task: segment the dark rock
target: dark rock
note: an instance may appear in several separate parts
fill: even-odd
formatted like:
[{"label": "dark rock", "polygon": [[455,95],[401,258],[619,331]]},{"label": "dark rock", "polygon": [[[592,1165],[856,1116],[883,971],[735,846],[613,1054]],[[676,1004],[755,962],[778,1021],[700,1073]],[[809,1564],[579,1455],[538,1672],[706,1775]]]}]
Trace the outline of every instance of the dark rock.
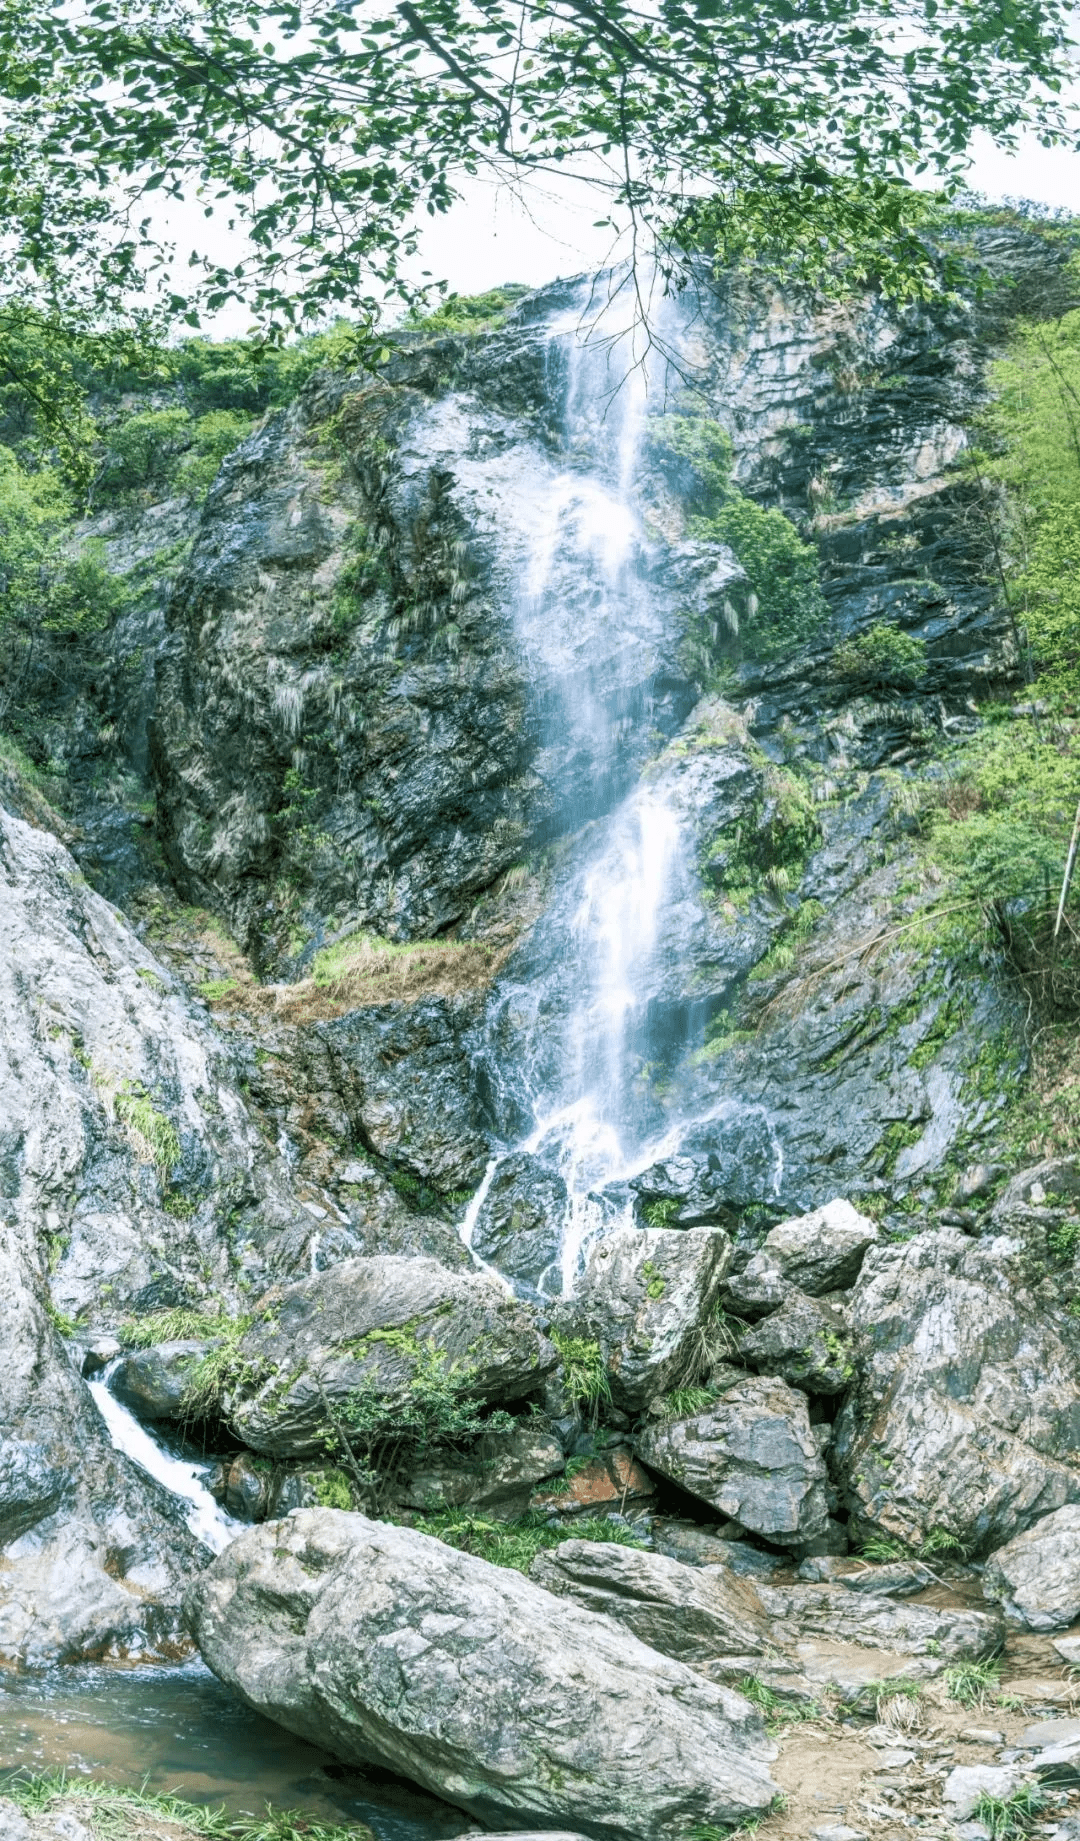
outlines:
[{"label": "dark rock", "polygon": [[561,1326],[598,1341],[605,1361],[614,1405],[632,1413],[643,1410],[654,1399],[691,1377],[708,1345],[708,1331],[731,1258],[731,1243],[723,1229],[668,1230],[621,1227],[594,1243],[572,1299],[555,1311]]},{"label": "dark rock", "polygon": [[754,1533],[779,1546],[801,1545],[824,1531],[827,1520],[824,1467],[809,1423],[805,1397],[774,1378],[753,1377],[733,1386],[703,1412],[647,1427],[637,1443],[642,1461]]},{"label": "dark rock", "polygon": [[240,1453],[229,1465],[226,1476],[225,1505],[229,1513],[238,1519],[253,1522],[261,1521],[268,1515],[270,1505],[272,1472],[265,1459],[259,1460],[246,1453]]},{"label": "dark rock", "polygon": [[556,1296],[561,1292],[561,1273],[557,1267],[567,1221],[568,1193],[564,1179],[528,1154],[518,1153],[501,1160],[477,1217],[471,1244],[476,1253],[533,1295],[545,1290]]},{"label": "dark rock", "polygon": [[791,1291],[782,1306],[739,1339],[739,1357],[758,1371],[780,1376],[791,1385],[812,1394],[833,1395],[843,1391],[855,1375],[853,1348],[842,1313],[823,1301]]},{"label": "dark rock", "polygon": [[566,1461],[561,1446],[542,1426],[525,1420],[511,1431],[488,1434],[473,1453],[433,1454],[394,1493],[402,1504],[419,1509],[435,1507],[472,1507],[510,1517],[526,1510],[532,1487],[564,1471]]},{"label": "dark rock", "polygon": [[140,1419],[150,1421],[184,1419],[185,1403],[194,1371],[211,1346],[208,1342],[190,1339],[162,1343],[128,1354],[122,1359],[109,1377],[110,1389],[122,1403]]}]

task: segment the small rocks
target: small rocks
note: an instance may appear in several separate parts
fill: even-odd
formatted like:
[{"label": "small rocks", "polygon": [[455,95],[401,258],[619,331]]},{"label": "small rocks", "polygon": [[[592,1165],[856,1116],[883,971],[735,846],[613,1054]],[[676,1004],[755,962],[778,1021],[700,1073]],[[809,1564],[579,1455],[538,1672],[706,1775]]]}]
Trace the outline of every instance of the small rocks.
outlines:
[{"label": "small rocks", "polygon": [[702,1413],[648,1427],[641,1437],[637,1449],[646,1464],[743,1526],[780,1546],[799,1545],[824,1532],[827,1521],[824,1467],[808,1416],[805,1397],[775,1378],[750,1377],[734,1385]]},{"label": "small rocks", "polygon": [[1080,1504],[1070,1503],[1046,1516],[995,1553],[987,1563],[983,1578],[984,1596],[999,1601],[1008,1620],[1032,1631],[1047,1631],[1064,1628],[1080,1616]]},{"label": "small rocks", "polygon": [[1080,1718],[1062,1718],[1038,1722],[1025,1729],[1017,1742],[1021,1747],[1034,1749],[1071,1744],[1080,1744]]},{"label": "small rocks", "polygon": [[1004,1743],[1004,1734],[996,1729],[983,1727],[969,1727],[962,1730],[959,1736],[962,1741],[992,1747],[1001,1747]]}]

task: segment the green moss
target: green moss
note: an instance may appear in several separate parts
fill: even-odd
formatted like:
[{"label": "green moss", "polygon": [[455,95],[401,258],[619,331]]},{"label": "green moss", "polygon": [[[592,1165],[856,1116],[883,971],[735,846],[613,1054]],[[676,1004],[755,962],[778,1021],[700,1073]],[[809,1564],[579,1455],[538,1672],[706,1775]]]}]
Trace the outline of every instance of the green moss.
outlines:
[{"label": "green moss", "polygon": [[[748,814],[711,837],[700,864],[706,888],[739,907],[745,897],[766,887],[773,896],[782,896],[799,885],[807,857],[820,841],[821,831],[818,811],[804,782],[790,769],[765,764],[762,784]],[[803,903],[793,918],[798,939],[800,926],[808,933],[822,913],[819,904]],[[806,909],[805,922],[797,921]]]},{"label": "green moss", "polygon": [[817,548],[804,540],[781,511],[764,507],[740,491],[731,477],[732,449],[730,437],[719,424],[692,408],[655,418],[649,423],[648,436],[653,459],[687,509],[689,533],[700,541],[726,544],[733,551],[745,574],[745,583],[732,583],[724,605],[722,622],[695,618],[688,623],[688,647],[712,687],[724,661],[745,652],[757,656],[777,656],[805,642],[825,625],[828,611],[819,585]]},{"label": "green moss", "polygon": [[196,986],[199,995],[209,1003],[216,1002],[237,988],[238,981],[231,976],[203,981]]},{"label": "green moss", "polygon": [[315,1495],[319,1507],[350,1511],[354,1506],[354,1492],[350,1481],[346,1473],[340,1469],[332,1469],[321,1473],[315,1484]]}]

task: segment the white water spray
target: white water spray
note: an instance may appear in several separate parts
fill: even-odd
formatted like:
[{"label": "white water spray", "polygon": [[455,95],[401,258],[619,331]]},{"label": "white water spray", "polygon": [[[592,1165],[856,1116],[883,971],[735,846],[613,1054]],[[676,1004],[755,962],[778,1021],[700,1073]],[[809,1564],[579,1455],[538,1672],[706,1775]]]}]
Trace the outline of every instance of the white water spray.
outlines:
[{"label": "white water spray", "polygon": [[244,1525],[228,1515],[210,1494],[195,1463],[172,1457],[159,1446],[151,1435],[113,1395],[104,1378],[88,1382],[89,1389],[115,1448],[134,1462],[168,1490],[188,1503],[186,1518],[192,1534],[217,1554],[242,1531]]}]

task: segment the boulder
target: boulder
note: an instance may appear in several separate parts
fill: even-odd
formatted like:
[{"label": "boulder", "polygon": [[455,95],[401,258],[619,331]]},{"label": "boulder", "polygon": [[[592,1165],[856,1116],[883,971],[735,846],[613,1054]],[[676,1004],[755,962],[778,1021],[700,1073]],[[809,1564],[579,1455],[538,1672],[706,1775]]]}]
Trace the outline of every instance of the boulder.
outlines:
[{"label": "boulder", "polygon": [[547,1590],[617,1619],[652,1648],[691,1664],[723,1656],[755,1656],[764,1653],[769,1637],[768,1619],[753,1585],[723,1566],[697,1568],[662,1555],[615,1544],[570,1540],[535,1557],[529,1575]]},{"label": "boulder", "polygon": [[790,1296],[793,1288],[785,1278],[778,1265],[768,1254],[759,1251],[740,1272],[731,1274],[724,1287],[724,1300],[735,1316],[752,1322],[778,1309]]},{"label": "boulder", "polygon": [[224,1403],[230,1422],[247,1446],[279,1457],[321,1454],[331,1427],[329,1415],[348,1411],[352,1397],[368,1393],[390,1411],[428,1385],[441,1386],[449,1379],[462,1396],[483,1401],[508,1401],[532,1391],[557,1362],[556,1350],[539,1331],[530,1308],[509,1295],[496,1280],[480,1273],[451,1271],[431,1259],[376,1256],[351,1259],[263,1299],[260,1317],[239,1344],[235,1381]]},{"label": "boulder", "polygon": [[825,1302],[791,1290],[781,1307],[767,1316],[739,1340],[739,1358],[762,1372],[778,1375],[794,1387],[814,1394],[833,1395],[842,1392],[855,1375],[853,1351],[843,1314]]},{"label": "boulder", "polygon": [[878,1240],[877,1224],[857,1211],[849,1201],[839,1197],[808,1214],[782,1222],[766,1235],[762,1250],[790,1283],[811,1296],[820,1297],[832,1291],[850,1288],[856,1280],[867,1249]]},{"label": "boulder", "polygon": [[973,1241],[955,1229],[943,1229],[869,1251],[852,1298],[851,1319],[857,1346],[859,1379],[837,1417],[830,1460],[841,1478],[856,1540],[880,1532],[918,1550],[933,1535],[945,1534],[970,1553],[997,1549],[1049,1512],[1080,1499],[1080,1393],[1071,1319],[1054,1317],[1025,1287],[1019,1244],[1004,1238]]},{"label": "boulder", "polygon": [[455,1804],[491,1827],[573,1824],[593,1841],[680,1841],[695,1825],[734,1825],[767,1809],[777,1791],[767,1769],[776,1748],[765,1736],[759,1713],[745,1699],[648,1648],[622,1626],[548,1593],[512,1569],[500,1569],[415,1531],[336,1511],[304,1510],[244,1533],[195,1582],[187,1598],[190,1624],[207,1665],[256,1709],[349,1763],[388,1768]]},{"label": "boulder", "polygon": [[572,1301],[558,1315],[567,1328],[598,1340],[605,1359],[614,1405],[635,1413],[689,1376],[701,1349],[703,1333],[715,1312],[721,1286],[731,1260],[731,1240],[721,1228],[699,1228],[686,1231],[621,1227],[594,1243]]},{"label": "boulder", "polygon": [[563,1178],[529,1154],[518,1153],[505,1158],[498,1167],[476,1218],[471,1244],[475,1252],[526,1291],[535,1295],[546,1289],[557,1295],[562,1291],[558,1266],[568,1207],[568,1192]]},{"label": "boulder", "polygon": [[827,1520],[824,1465],[809,1421],[805,1396],[772,1377],[754,1376],[734,1385],[704,1411],[679,1419],[659,1422],[647,1428],[637,1443],[642,1461],[752,1532],[779,1546],[802,1545],[825,1531]]},{"label": "boulder", "polygon": [[233,1459],[226,1471],[224,1501],[227,1511],[239,1520],[255,1522],[265,1519],[269,1511],[272,1491],[273,1473],[266,1460],[253,1458],[250,1453],[242,1452]]},{"label": "boulder", "polygon": [[983,1574],[983,1595],[1000,1604],[1008,1621],[1034,1631],[1062,1630],[1080,1617],[1080,1504],[1070,1503],[1052,1512],[991,1556]]},{"label": "boulder", "polygon": [[184,1419],[185,1401],[193,1372],[211,1345],[207,1342],[194,1340],[176,1340],[133,1352],[123,1357],[108,1377],[109,1390],[139,1419],[148,1421]]},{"label": "boulder", "polygon": [[797,1578],[808,1583],[833,1583],[843,1585],[846,1589],[878,1596],[907,1597],[923,1591],[938,1583],[938,1577],[931,1567],[918,1561],[889,1562],[872,1565],[845,1555],[809,1558],[802,1561],[797,1571]]},{"label": "boulder", "polygon": [[643,1212],[662,1208],[667,1223],[684,1227],[731,1220],[732,1214],[770,1192],[775,1175],[776,1151],[770,1120],[763,1108],[734,1106],[715,1117],[692,1125],[684,1133],[676,1150],[631,1180],[630,1188],[638,1195]]},{"label": "boulder", "polygon": [[959,1610],[896,1602],[893,1598],[851,1591],[842,1585],[781,1585],[759,1582],[755,1589],[772,1623],[772,1641],[787,1649],[794,1640],[822,1638],[900,1654],[940,1656],[949,1661],[984,1658],[993,1654],[1003,1643],[1004,1629],[1000,1617],[977,1611]]},{"label": "boulder", "polygon": [[416,1508],[474,1507],[508,1516],[525,1511],[532,1486],[563,1471],[566,1461],[560,1444],[541,1424],[535,1425],[527,1419],[510,1431],[493,1433],[484,1438],[473,1453],[433,1453],[394,1494],[403,1505]]},{"label": "boulder", "polygon": [[738,1576],[769,1577],[780,1568],[788,1564],[787,1558],[752,1546],[745,1540],[721,1537],[714,1531],[693,1523],[670,1520],[658,1517],[653,1519],[651,1531],[656,1551],[690,1566],[727,1566]]}]

